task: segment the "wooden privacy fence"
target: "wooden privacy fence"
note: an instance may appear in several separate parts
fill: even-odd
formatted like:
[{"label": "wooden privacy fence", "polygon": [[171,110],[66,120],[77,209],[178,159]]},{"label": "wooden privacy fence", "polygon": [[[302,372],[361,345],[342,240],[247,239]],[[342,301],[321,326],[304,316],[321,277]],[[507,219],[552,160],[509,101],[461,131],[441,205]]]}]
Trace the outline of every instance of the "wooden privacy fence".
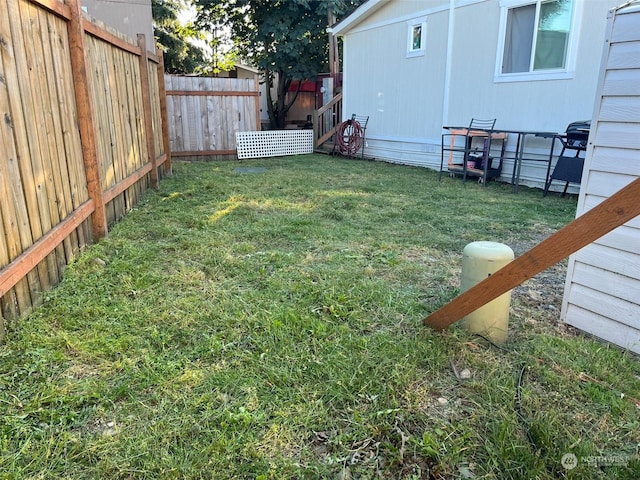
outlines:
[{"label": "wooden privacy fence", "polygon": [[0,338],[4,320],[17,318],[39,303],[43,292],[59,283],[65,266],[84,246],[105,236],[109,226],[124,215],[139,199],[147,187],[157,185],[159,177],[171,170],[163,107],[164,83],[162,57],[147,53],[143,34],[134,43],[88,20],[82,14],[80,0],[0,0],[0,308]]},{"label": "wooden privacy fence", "polygon": [[259,84],[257,76],[251,79],[202,77],[165,75],[171,156],[175,157],[212,156],[219,158],[227,158],[236,154],[235,132],[260,130],[260,111]]}]

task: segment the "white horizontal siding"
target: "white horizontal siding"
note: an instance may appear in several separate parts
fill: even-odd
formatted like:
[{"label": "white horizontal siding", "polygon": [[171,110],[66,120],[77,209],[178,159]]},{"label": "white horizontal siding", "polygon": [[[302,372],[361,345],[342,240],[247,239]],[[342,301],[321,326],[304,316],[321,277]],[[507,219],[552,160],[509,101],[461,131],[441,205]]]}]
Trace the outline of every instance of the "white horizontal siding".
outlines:
[{"label": "white horizontal siding", "polygon": [[606,293],[602,292],[599,285],[594,289],[575,283],[572,286],[572,295],[574,299],[574,303],[584,310],[592,312],[602,317],[616,322],[616,325],[621,324],[637,329],[640,315],[640,305]]},{"label": "white horizontal siding", "polygon": [[581,308],[577,305],[571,304],[568,309],[566,322],[586,332],[613,343],[636,353],[640,353],[640,330],[623,324]]},{"label": "white horizontal siding", "polygon": [[611,38],[611,43],[634,42],[638,42],[638,23],[636,14],[622,14],[617,16],[615,28],[612,33]]},{"label": "white horizontal siding", "polygon": [[[613,14],[609,25],[611,29],[609,48],[604,53],[598,99],[592,125],[577,215],[589,210],[608,198],[640,176],[640,11],[624,13],[624,9],[617,14]],[[640,218],[636,217],[573,255],[570,259],[561,316],[569,324],[640,354],[640,222]]]},{"label": "white horizontal siding", "polygon": [[424,167],[432,169],[438,169],[440,164],[440,145],[426,141],[405,139],[372,138],[367,140],[367,145],[364,155],[369,158],[381,159],[391,163]]},{"label": "white horizontal siding", "polygon": [[633,176],[633,177],[640,176],[640,153],[636,150],[594,146],[591,159],[591,170],[608,171],[612,165],[616,165],[616,172],[619,174]]},{"label": "white horizontal siding", "polygon": [[601,104],[600,121],[620,122],[618,121],[623,120],[629,122],[640,122],[640,96],[614,96],[609,97],[604,97]]},{"label": "white horizontal siding", "polygon": [[631,69],[640,68],[640,42],[630,42],[628,43],[612,44],[610,52],[608,67],[609,70],[618,69]]},{"label": "white horizontal siding", "polygon": [[[634,228],[624,225],[619,227],[612,232],[600,238],[596,243],[602,245],[617,249],[625,252],[636,253],[638,249],[638,239],[640,234],[638,228]],[[640,219],[636,219],[636,221],[640,221]],[[640,295],[636,298],[640,299]]]},{"label": "white horizontal siding", "polygon": [[632,70],[610,70],[606,72],[605,79],[603,87],[602,94],[607,96],[618,95],[632,96],[633,95],[640,95],[640,69],[636,69]]},{"label": "white horizontal siding", "polygon": [[626,119],[621,119],[617,122],[599,122],[595,129],[595,136],[592,131],[590,139],[595,145],[621,148],[636,149],[640,149],[640,136],[638,130],[638,124],[630,123],[624,123]]},{"label": "white horizontal siding", "polygon": [[[640,280],[640,265],[637,254],[627,252],[608,246],[595,243],[578,251],[575,255],[575,262],[580,262],[606,270],[618,273],[633,280]],[[640,328],[640,316],[638,320]]]},{"label": "white horizontal siding", "polygon": [[586,188],[586,195],[593,195],[603,197],[609,197],[633,181],[634,177],[606,171],[588,170],[586,183],[583,180],[583,188]]},{"label": "white horizontal siding", "polygon": [[[638,298],[640,298],[640,283],[634,282],[629,282],[628,278],[618,273],[581,263],[575,265],[574,278],[574,284],[583,286],[595,290],[599,290],[603,293],[627,301],[625,302],[636,303]],[[603,315],[609,317],[611,315]]]}]

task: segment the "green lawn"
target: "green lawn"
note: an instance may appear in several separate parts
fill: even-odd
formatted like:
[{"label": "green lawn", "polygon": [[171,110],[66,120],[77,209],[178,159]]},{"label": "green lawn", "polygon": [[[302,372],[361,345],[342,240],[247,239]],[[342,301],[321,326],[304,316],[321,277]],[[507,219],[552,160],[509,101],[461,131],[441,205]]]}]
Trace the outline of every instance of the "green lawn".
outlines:
[{"label": "green lawn", "polygon": [[316,155],[237,162],[174,164],[174,174],[111,231],[108,238],[86,250],[67,270],[61,287],[47,293],[44,307],[10,327],[0,355],[0,479],[57,478],[366,479],[454,479],[640,478],[640,362],[632,355],[566,327],[558,321],[566,266],[560,265],[527,282],[513,294],[509,340],[501,349],[455,326],[440,334],[422,325],[422,319],[457,295],[462,247],[474,240],[495,240],[511,245],[518,255],[573,219],[577,201],[523,188],[516,196],[509,185],[462,183],[425,169]]}]

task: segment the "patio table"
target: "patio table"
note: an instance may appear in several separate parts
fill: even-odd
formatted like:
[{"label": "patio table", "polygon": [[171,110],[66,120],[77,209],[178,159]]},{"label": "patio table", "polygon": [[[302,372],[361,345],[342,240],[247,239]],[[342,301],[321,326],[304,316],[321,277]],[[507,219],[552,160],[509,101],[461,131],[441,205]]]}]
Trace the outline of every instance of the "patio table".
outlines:
[{"label": "patio table", "polygon": [[[559,133],[546,131],[520,130],[512,130],[498,129],[497,131],[507,134],[517,135],[517,140],[511,182],[514,188],[514,193],[518,193],[521,169],[523,160],[527,160],[540,162],[544,161],[548,162],[547,169],[548,170],[552,161],[553,147],[557,134]],[[544,138],[551,138],[552,140],[549,157],[545,160],[531,159],[524,158],[525,144],[526,138],[529,136]]]}]

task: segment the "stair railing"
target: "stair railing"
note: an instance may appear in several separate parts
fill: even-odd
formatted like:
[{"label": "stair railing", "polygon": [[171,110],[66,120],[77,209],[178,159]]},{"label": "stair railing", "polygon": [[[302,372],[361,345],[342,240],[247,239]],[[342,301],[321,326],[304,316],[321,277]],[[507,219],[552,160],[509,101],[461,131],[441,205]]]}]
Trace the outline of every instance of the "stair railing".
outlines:
[{"label": "stair railing", "polygon": [[340,93],[333,97],[331,101],[319,109],[314,111],[313,118],[314,142],[314,148],[317,148],[332,137],[335,133],[339,124],[341,123],[342,115],[342,93]]}]

